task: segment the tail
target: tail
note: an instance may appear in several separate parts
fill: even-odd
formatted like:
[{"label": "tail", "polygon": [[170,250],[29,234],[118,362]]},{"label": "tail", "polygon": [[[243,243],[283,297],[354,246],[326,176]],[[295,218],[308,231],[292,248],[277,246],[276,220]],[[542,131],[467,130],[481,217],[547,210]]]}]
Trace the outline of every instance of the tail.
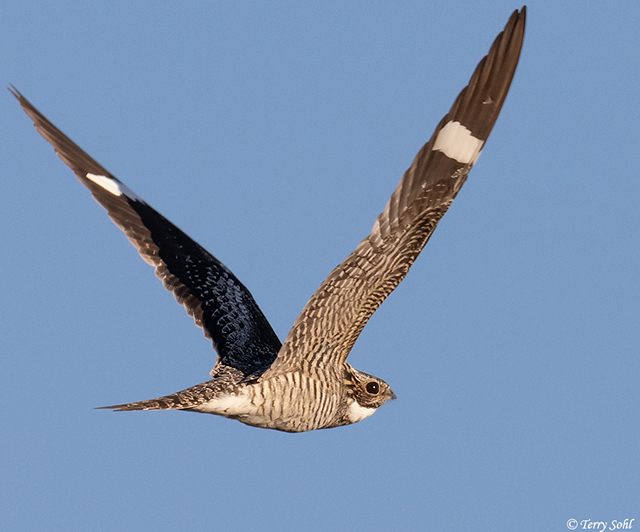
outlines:
[{"label": "tail", "polygon": [[168,410],[172,409],[183,410],[188,410],[203,404],[216,397],[220,393],[221,383],[212,380],[178,392],[170,395],[148,400],[123,404],[100,407],[96,409],[107,409],[117,411],[152,410]]}]

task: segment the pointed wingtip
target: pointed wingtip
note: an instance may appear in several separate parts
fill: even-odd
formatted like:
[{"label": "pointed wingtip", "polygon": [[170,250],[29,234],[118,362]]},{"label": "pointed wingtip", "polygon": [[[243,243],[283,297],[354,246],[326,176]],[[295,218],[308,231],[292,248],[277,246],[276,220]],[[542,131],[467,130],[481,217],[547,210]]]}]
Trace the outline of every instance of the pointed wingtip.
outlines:
[{"label": "pointed wingtip", "polygon": [[114,405],[98,407],[94,407],[94,409],[99,410],[124,411],[127,409],[123,408],[123,407],[127,405],[122,404],[124,405]]},{"label": "pointed wingtip", "polygon": [[12,83],[7,86],[7,90],[19,101],[24,98],[23,96],[16,88]]},{"label": "pointed wingtip", "polygon": [[526,23],[527,10],[527,6],[523,5],[521,9],[519,11],[515,10],[512,15],[512,18],[515,19],[524,26]]}]

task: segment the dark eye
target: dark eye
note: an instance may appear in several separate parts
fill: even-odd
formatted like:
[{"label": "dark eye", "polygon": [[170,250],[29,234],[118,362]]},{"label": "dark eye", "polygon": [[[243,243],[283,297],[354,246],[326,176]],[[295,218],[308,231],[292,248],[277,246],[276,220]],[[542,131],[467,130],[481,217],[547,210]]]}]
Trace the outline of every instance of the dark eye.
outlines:
[{"label": "dark eye", "polygon": [[371,394],[373,395],[377,395],[379,391],[379,387],[378,383],[372,381],[366,384],[366,391]]}]

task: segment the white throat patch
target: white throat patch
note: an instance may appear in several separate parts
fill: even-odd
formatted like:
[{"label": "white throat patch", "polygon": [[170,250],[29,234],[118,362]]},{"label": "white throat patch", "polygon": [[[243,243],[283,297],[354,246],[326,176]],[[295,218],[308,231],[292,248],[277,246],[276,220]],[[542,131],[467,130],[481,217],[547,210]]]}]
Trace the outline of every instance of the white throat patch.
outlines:
[{"label": "white throat patch", "polygon": [[354,400],[348,407],[348,416],[349,420],[353,423],[360,421],[372,415],[376,410],[375,408],[364,407],[358,404],[358,402]]}]

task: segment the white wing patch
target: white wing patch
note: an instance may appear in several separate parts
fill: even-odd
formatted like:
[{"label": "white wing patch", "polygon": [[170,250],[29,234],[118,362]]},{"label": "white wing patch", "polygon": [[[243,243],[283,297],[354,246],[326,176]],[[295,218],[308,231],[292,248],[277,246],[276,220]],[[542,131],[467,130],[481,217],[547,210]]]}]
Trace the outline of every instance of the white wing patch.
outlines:
[{"label": "white wing patch", "polygon": [[433,147],[433,151],[439,151],[443,153],[448,157],[457,161],[463,164],[474,164],[479,156],[485,142],[471,135],[471,132],[459,122],[455,121],[449,121],[441,130],[438,134]]},{"label": "white wing patch", "polygon": [[91,173],[87,173],[85,177],[113,195],[118,196],[124,195],[135,200],[142,201],[136,194],[123,184],[114,179],[102,175],[98,175]]}]

